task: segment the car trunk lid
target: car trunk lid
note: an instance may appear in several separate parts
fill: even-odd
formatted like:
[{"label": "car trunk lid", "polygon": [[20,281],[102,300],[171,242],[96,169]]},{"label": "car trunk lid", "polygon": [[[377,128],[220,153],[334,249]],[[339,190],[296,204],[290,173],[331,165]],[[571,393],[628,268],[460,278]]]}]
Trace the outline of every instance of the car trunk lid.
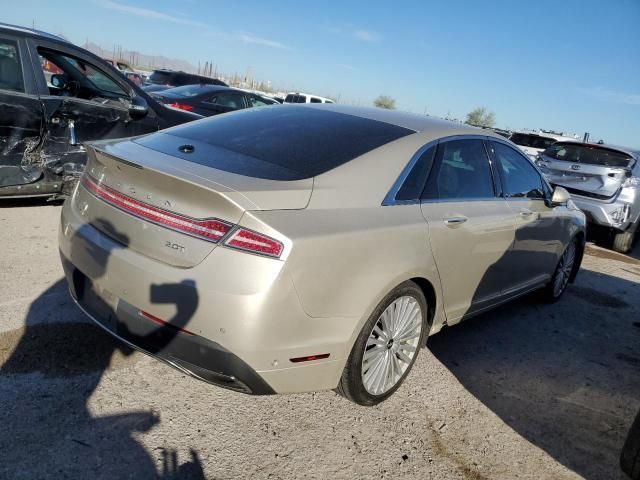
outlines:
[{"label": "car trunk lid", "polygon": [[202,228],[217,229],[237,224],[246,210],[300,209],[306,207],[312,191],[313,179],[282,182],[242,176],[185,161],[175,157],[151,150],[131,141],[99,142],[87,147],[88,162],[84,179],[73,200],[74,208],[93,226],[115,240],[144,255],[175,266],[188,267],[198,264],[216,247],[215,236],[203,237],[203,230],[184,230],[184,224],[191,225],[193,220],[209,219],[220,223],[208,223]]}]

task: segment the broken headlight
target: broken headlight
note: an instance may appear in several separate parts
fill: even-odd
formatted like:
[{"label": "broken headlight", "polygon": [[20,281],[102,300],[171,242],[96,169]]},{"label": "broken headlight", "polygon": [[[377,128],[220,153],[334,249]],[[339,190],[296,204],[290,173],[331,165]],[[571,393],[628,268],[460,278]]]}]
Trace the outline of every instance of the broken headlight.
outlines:
[{"label": "broken headlight", "polygon": [[626,179],[622,185],[623,188],[640,188],[640,177],[633,176],[626,178]]},{"label": "broken headlight", "polygon": [[610,217],[615,224],[619,224],[624,223],[629,218],[630,208],[629,204],[625,204],[614,211],[610,213]]}]

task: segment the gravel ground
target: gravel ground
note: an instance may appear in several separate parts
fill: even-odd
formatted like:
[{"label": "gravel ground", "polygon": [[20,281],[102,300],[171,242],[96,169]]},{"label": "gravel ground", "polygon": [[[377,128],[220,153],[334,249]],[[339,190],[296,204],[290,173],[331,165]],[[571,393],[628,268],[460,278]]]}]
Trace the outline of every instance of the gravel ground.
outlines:
[{"label": "gravel ground", "polygon": [[623,479],[617,460],[627,430],[640,404],[640,246],[629,256],[618,255],[590,244],[579,279],[557,305],[542,305],[529,297],[437,334],[428,341],[406,383],[392,398],[375,408],[356,407],[332,392],[255,398],[219,389],[194,380],[141,354],[126,349],[84,319],[67,294],[57,252],[57,224],[60,207],[35,201],[0,207],[0,376],[0,478],[164,478],[412,478],[473,479],[554,478]]}]

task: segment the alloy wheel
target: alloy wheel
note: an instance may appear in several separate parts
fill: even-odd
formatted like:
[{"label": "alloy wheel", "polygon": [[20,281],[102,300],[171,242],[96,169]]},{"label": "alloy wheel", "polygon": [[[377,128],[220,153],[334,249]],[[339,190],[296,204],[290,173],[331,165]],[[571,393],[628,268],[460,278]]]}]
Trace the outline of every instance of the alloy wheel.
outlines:
[{"label": "alloy wheel", "polygon": [[576,250],[575,241],[572,241],[567,247],[560,259],[554,280],[553,291],[554,296],[557,297],[561,295],[566,287],[569,281],[575,260]]},{"label": "alloy wheel", "polygon": [[372,395],[381,395],[389,391],[402,379],[417,353],[423,326],[423,317],[420,304],[413,296],[402,296],[393,301],[382,313],[375,324],[368,338],[362,360],[362,382],[367,392]]}]

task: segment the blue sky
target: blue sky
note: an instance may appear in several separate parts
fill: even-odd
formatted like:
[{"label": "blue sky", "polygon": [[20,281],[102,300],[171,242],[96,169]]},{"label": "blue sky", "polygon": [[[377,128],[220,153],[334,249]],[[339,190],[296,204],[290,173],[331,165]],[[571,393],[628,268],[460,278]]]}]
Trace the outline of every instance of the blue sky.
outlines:
[{"label": "blue sky", "polygon": [[537,0],[532,2],[452,0],[443,1],[365,2],[326,0],[322,2],[198,0],[100,0],[52,2],[45,0],[24,0],[3,5],[2,21],[27,26],[62,34],[78,45],[88,40],[110,49],[115,44],[149,54],[180,58],[196,63],[212,59],[221,71],[245,73],[249,67],[255,78],[272,81],[275,86],[340,97],[341,102],[368,105],[381,93],[395,97],[399,109],[460,118],[477,106],[485,106],[496,114],[497,126],[515,128],[546,128],[591,134],[593,138],[640,148],[640,0]]}]

